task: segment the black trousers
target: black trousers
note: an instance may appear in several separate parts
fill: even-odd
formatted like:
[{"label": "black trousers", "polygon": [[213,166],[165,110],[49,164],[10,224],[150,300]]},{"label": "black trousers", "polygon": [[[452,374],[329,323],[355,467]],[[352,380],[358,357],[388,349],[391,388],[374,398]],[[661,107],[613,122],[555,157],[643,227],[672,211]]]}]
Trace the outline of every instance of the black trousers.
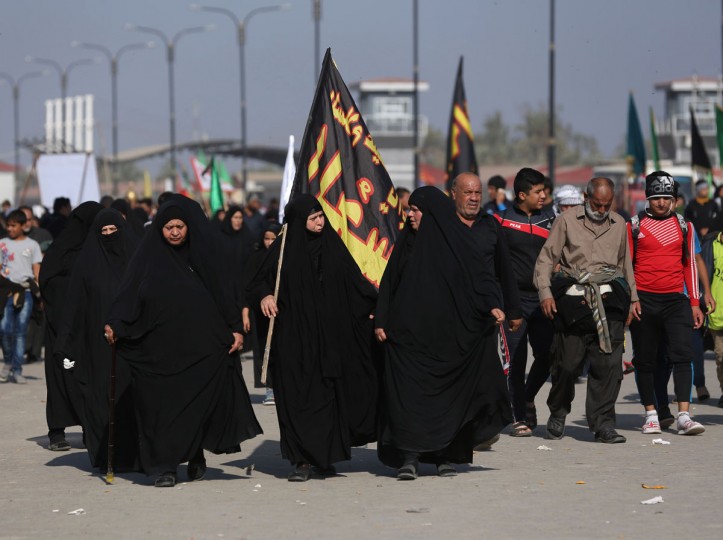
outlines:
[{"label": "black trousers", "polygon": [[[509,387],[511,392],[514,417],[517,422],[526,419],[526,402],[533,402],[537,394],[549,377],[550,371],[550,350],[553,341],[554,329],[552,322],[544,316],[541,310],[538,298],[521,295],[520,299],[523,316],[522,327],[516,332],[510,332],[507,324],[505,324],[505,332],[511,356],[509,379]],[[532,349],[534,360],[525,382],[525,376],[527,364],[527,348],[528,339]]]},{"label": "black trousers", "polygon": [[565,417],[570,413],[572,401],[575,395],[575,381],[581,374],[586,361],[589,361],[589,370],[587,383],[586,416],[590,430],[596,432],[607,426],[615,427],[615,405],[623,378],[622,361],[624,334],[624,321],[608,321],[613,353],[607,354],[600,351],[598,334],[594,332],[557,331],[553,339],[551,370],[552,386],[547,402],[552,416]]},{"label": "black trousers", "polygon": [[692,372],[691,363],[693,356],[692,337],[693,322],[689,299],[681,293],[673,293],[659,294],[640,291],[639,295],[641,303],[641,320],[633,323],[631,327],[635,356],[633,361],[637,374],[636,380],[642,404],[647,406],[656,404],[655,387],[655,372],[659,362],[659,348],[661,344],[665,345],[669,362],[672,367],[676,398],[680,402],[689,402],[692,383]]}]

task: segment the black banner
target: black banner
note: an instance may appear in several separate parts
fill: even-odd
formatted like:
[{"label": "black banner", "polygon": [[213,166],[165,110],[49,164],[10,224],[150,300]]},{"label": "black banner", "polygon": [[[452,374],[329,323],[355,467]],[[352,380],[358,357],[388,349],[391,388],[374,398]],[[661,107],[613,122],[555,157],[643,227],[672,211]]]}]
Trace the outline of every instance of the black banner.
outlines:
[{"label": "black banner", "polygon": [[461,57],[459,63],[454,91],[448,132],[447,149],[446,185],[448,192],[452,181],[459,173],[469,172],[478,174],[478,167],[474,150],[474,138],[469,118],[463,80],[463,57]]}]

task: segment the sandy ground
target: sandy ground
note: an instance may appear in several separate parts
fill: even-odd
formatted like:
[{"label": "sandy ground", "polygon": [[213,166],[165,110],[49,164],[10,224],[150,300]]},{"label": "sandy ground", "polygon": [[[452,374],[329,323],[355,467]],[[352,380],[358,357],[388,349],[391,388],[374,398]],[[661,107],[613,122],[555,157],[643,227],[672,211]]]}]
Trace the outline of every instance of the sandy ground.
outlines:
[{"label": "sandy ground", "polygon": [[[119,475],[112,486],[90,468],[78,427],[68,430],[72,451],[57,453],[47,451],[43,364],[27,365],[28,385],[0,384],[0,496],[3,518],[0,522],[0,538],[172,538],[177,539],[398,538],[723,538],[721,503],[715,497],[722,482],[723,410],[715,407],[720,395],[715,374],[715,361],[706,359],[707,384],[713,396],[706,404],[693,403],[693,416],[707,427],[704,435],[686,438],[670,431],[661,435],[670,445],[653,445],[654,436],[641,435],[642,413],[631,374],[625,378],[618,402],[618,428],[628,439],[627,444],[607,445],[594,442],[583,417],[585,385],[580,384],[564,440],[545,441],[543,427],[538,427],[532,438],[512,438],[505,432],[492,451],[476,453],[473,465],[462,467],[456,478],[438,478],[431,466],[422,466],[420,479],[412,482],[396,481],[395,472],[378,463],[374,447],[354,449],[352,462],[338,464],[336,477],[299,484],[286,482],[290,465],[280,458],[275,409],[261,404],[263,391],[251,388],[255,411],[266,433],[244,444],[240,454],[208,457],[209,470],[204,480],[186,483],[185,464],[179,468],[179,484],[173,489],[154,489],[151,479],[139,474]],[[538,414],[543,425],[547,416],[544,401],[550,388],[546,386],[538,397]],[[645,506],[640,502],[661,495],[664,503]],[[243,362],[247,381],[252,379],[250,361]],[[644,489],[641,484],[666,486],[660,490]]]}]

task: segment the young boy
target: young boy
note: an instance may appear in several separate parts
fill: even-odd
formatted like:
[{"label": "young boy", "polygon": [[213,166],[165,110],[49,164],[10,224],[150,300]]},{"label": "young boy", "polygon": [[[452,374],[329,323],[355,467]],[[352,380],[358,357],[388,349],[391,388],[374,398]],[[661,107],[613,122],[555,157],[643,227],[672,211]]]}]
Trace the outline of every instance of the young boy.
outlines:
[{"label": "young boy", "polygon": [[23,229],[26,222],[25,212],[15,209],[7,216],[7,226],[8,238],[0,240],[0,254],[1,260],[0,275],[14,284],[24,286],[23,292],[10,292],[5,302],[4,313],[0,326],[4,363],[0,371],[0,382],[6,382],[12,376],[16,383],[24,385],[27,381],[22,374],[27,329],[33,305],[33,297],[27,285],[31,279],[37,281],[42,257],[40,248],[37,242],[25,236]]}]

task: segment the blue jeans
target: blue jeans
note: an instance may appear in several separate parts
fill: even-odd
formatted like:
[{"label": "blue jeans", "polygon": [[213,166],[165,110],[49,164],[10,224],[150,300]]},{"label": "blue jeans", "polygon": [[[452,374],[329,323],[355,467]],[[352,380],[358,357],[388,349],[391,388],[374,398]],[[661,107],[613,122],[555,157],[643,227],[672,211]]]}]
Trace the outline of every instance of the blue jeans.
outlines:
[{"label": "blue jeans", "polygon": [[26,338],[29,321],[33,306],[33,298],[29,291],[24,292],[25,297],[23,307],[17,311],[13,305],[12,295],[7,299],[2,320],[0,323],[0,333],[2,333],[2,347],[5,364],[10,364],[14,373],[18,375],[22,373],[22,367],[24,359]]}]

